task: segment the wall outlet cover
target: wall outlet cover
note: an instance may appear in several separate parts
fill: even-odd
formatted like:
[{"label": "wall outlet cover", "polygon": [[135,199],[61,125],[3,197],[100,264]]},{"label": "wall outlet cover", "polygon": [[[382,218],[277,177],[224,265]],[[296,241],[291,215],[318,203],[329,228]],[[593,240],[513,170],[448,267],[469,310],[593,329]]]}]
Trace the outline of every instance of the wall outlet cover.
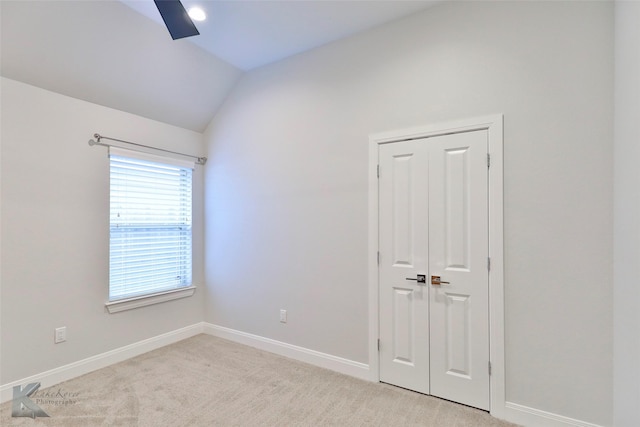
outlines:
[{"label": "wall outlet cover", "polygon": [[61,327],[55,329],[54,343],[60,343],[66,341],[66,327]]}]

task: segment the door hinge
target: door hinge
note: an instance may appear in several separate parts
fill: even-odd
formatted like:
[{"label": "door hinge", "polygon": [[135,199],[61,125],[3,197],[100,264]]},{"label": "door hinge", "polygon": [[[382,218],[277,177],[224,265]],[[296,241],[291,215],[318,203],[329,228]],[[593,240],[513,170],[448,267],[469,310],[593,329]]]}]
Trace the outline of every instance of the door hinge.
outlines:
[{"label": "door hinge", "polygon": [[491,376],[492,370],[491,362],[489,360],[488,365],[488,370],[489,376]]},{"label": "door hinge", "polygon": [[380,265],[380,253],[378,250],[377,255],[377,264]]},{"label": "door hinge", "polygon": [[377,342],[377,348],[379,352],[380,350],[380,339],[378,339]]},{"label": "door hinge", "polygon": [[487,259],[487,266],[489,272],[491,268],[491,259],[489,256]]},{"label": "door hinge", "polygon": [[490,153],[487,153],[487,166],[489,169],[490,165],[490,161],[491,163],[490,157]]},{"label": "door hinge", "polygon": [[380,178],[380,165],[377,165],[377,178]]}]

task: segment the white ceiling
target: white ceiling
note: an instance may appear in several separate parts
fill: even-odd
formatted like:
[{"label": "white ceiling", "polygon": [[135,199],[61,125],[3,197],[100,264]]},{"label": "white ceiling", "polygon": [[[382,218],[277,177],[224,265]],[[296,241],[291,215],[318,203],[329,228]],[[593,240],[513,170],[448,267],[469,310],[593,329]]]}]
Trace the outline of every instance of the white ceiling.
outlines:
[{"label": "white ceiling", "polygon": [[[201,35],[192,37],[188,40],[229,63],[243,70],[249,70],[345,37],[381,24],[410,14],[434,4],[435,0],[386,1],[376,0],[372,1],[362,0],[320,1],[299,0],[277,1],[270,0],[252,1],[182,0],[184,7],[197,6],[204,10],[208,17],[206,21],[195,23]],[[153,0],[120,0],[133,9],[164,26]]]},{"label": "white ceiling", "polygon": [[58,0],[26,1],[0,0],[0,75],[69,96],[200,132],[204,130],[244,71],[267,64],[421,10],[437,2],[431,1],[357,0],[328,1],[300,0],[278,1],[231,1],[183,0],[186,7],[196,3],[207,11],[209,18],[205,23],[196,23],[202,35],[174,41],[170,37],[152,0],[93,0],[65,1]]}]

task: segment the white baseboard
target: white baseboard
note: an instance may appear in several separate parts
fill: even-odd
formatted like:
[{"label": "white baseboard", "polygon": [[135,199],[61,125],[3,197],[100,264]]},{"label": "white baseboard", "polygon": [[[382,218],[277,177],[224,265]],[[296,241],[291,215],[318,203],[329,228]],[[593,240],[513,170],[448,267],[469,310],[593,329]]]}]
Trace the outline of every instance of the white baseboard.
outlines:
[{"label": "white baseboard", "polygon": [[[369,381],[378,381],[371,376],[369,365],[353,361],[328,354],[240,331],[204,322],[203,327],[203,333],[222,338],[294,359]],[[503,410],[495,415],[500,418],[523,426],[538,427],[601,427],[601,426],[513,403],[507,401]]]},{"label": "white baseboard", "polygon": [[205,322],[203,328],[204,333],[270,352],[293,359],[348,375],[364,380],[371,381],[369,365],[332,355],[301,347],[271,339],[212,324]]},{"label": "white baseboard", "polygon": [[[38,381],[43,389],[88,373],[202,333],[215,336],[263,350],[368,381],[375,381],[370,371],[369,365],[267,338],[204,322],[201,322],[94,356],[0,386],[0,404],[12,400],[13,388]],[[602,427],[602,426],[506,401],[504,407],[494,412],[494,416],[523,426],[540,427]]]},{"label": "white baseboard", "polygon": [[182,340],[199,334],[203,332],[203,322],[192,325],[122,347],[72,363],[0,386],[0,404],[12,399],[13,387],[36,382],[40,383],[43,389],[99,369]]},{"label": "white baseboard", "polygon": [[540,427],[602,427],[602,426],[556,414],[532,408],[522,405],[510,402],[505,402],[505,407],[504,414],[500,414],[500,418],[523,426]]}]

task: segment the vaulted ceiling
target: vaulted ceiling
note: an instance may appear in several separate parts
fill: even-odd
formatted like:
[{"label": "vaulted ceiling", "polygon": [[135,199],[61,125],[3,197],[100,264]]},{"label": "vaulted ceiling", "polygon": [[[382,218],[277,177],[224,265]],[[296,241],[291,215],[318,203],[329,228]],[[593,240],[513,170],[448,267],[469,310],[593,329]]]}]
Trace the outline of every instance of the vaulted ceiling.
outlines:
[{"label": "vaulted ceiling", "polygon": [[197,3],[207,11],[208,20],[197,24],[201,36],[172,41],[152,1],[109,0],[99,1],[4,1],[0,3],[0,55],[0,72],[3,76],[66,95],[196,131],[203,131],[227,95],[244,72],[336,40],[429,7],[435,1],[369,1],[365,0],[337,1],[242,1],[183,1],[186,7]]}]

